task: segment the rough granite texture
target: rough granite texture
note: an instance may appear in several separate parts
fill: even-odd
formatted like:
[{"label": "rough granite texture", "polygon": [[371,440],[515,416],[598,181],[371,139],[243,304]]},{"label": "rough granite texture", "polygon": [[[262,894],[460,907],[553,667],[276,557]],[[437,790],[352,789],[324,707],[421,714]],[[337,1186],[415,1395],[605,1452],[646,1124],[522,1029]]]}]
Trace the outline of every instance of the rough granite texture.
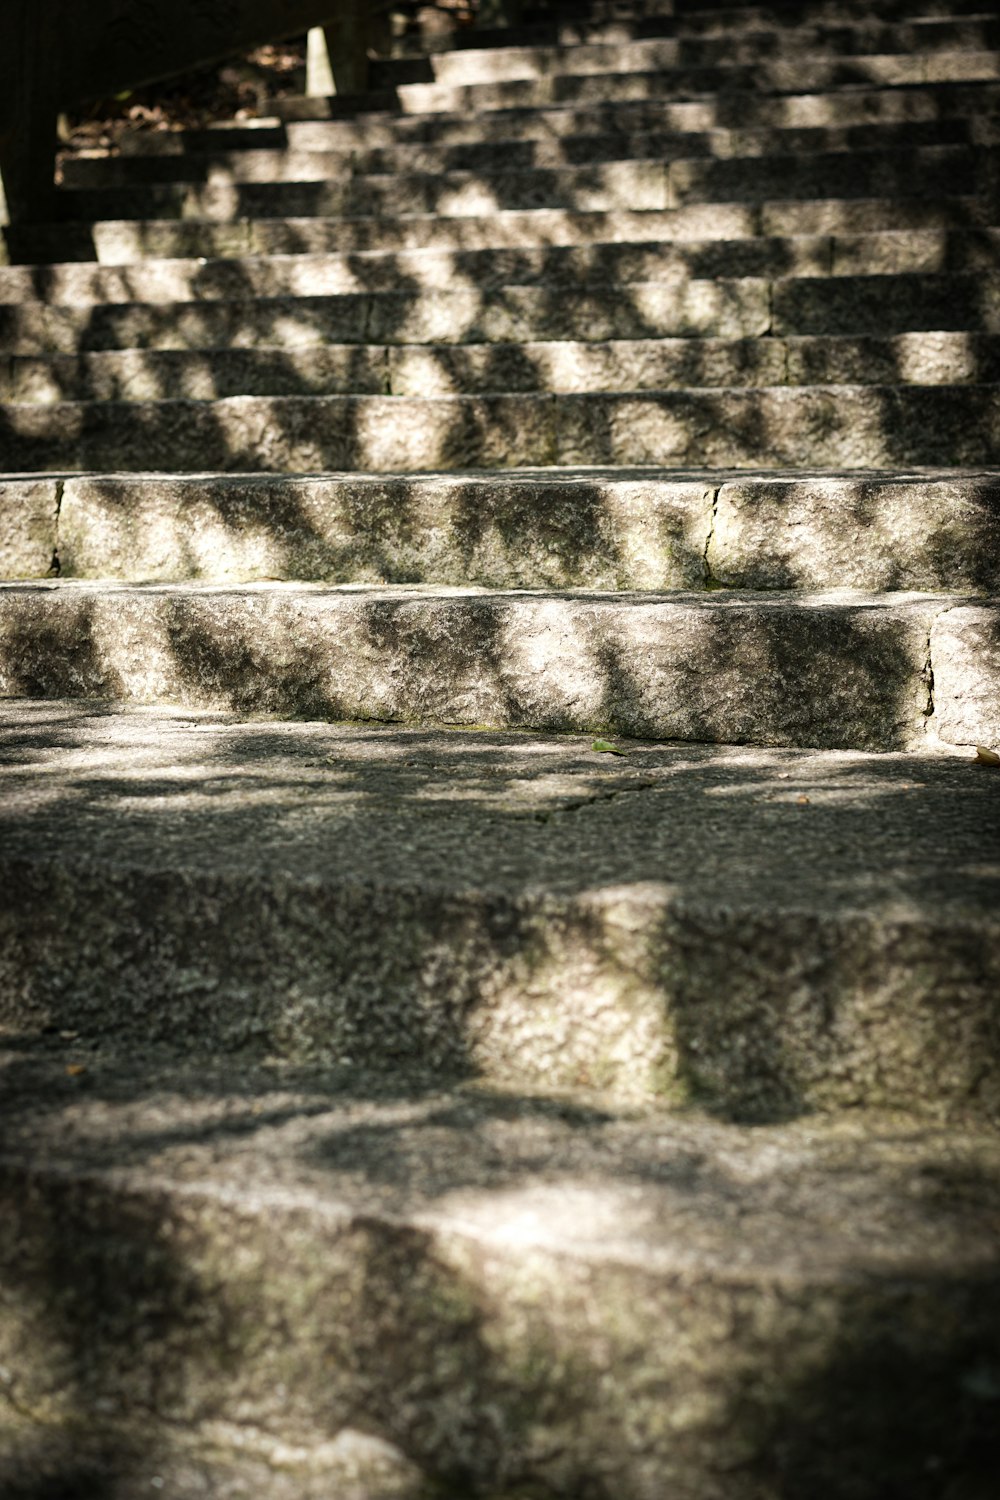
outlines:
[{"label": "rough granite texture", "polygon": [[729,481],[718,490],[713,531],[705,558],[712,578],[722,585],[763,588],[819,588],[833,584],[860,589],[916,588],[1000,593],[1000,484],[996,476],[948,475],[804,476]]},{"label": "rough granite texture", "polygon": [[902,465],[995,466],[1000,452],[1000,386],[884,386],[807,386],[549,395],[507,394],[436,397],[348,396],[234,397],[212,402],[181,400],[6,405],[0,413],[0,461],[7,470],[236,471],[308,473],[356,468],[381,473],[403,470],[599,465],[720,467],[897,468]]},{"label": "rough granite texture", "polygon": [[0,578],[8,579],[44,577],[50,570],[56,545],[59,482],[46,478],[10,479],[0,476]]},{"label": "rough granite texture", "polygon": [[697,588],[707,583],[739,588],[920,589],[1000,594],[1000,477],[994,472],[927,471],[910,473],[729,475],[724,471],[554,470],[400,476],[330,475],[310,479],[275,476],[152,475],[70,478],[63,482],[57,537],[62,577],[227,581],[282,578],[339,582],[477,583],[492,587]]},{"label": "rough granite texture", "polygon": [[[1000,623],[996,611],[982,606],[969,605],[946,612],[936,623],[932,633],[932,649],[940,677],[940,695],[935,697],[939,736],[946,742],[960,744],[971,731],[974,742],[988,748],[1000,746]],[[962,690],[955,690],[959,679],[963,684]]]},{"label": "rough granite texture", "polygon": [[893,1117],[739,1130],[703,1119],[619,1115],[601,1100],[395,1081],[379,1088],[359,1074],[121,1065],[66,1044],[44,1051],[17,1037],[3,1056],[3,1151],[0,1157],[0,1270],[8,1296],[0,1331],[0,1479],[51,1477],[59,1494],[83,1495],[86,1476],[128,1497],[178,1482],[182,1500],[230,1464],[266,1500],[287,1496],[290,1476],[310,1498],[324,1468],[338,1500],[363,1488],[364,1500],[528,1496],[772,1500],[809,1492],[833,1500],[897,1493],[937,1500],[943,1475],[970,1500],[989,1500],[995,1487],[1000,1149],[997,1138],[941,1131]]},{"label": "rough granite texture", "polygon": [[[744,592],[598,593],[266,583],[232,586],[68,582],[0,585],[0,697],[82,697],[231,709],[244,713],[613,732],[654,738],[884,750],[933,748],[930,637],[936,618],[958,601],[943,595],[865,595],[854,591],[788,595]],[[964,728],[977,743],[988,724],[977,711],[982,685],[996,680],[989,663],[977,668]],[[941,664],[939,689],[964,705],[961,670]]]},{"label": "rough granite texture", "polygon": [[196,577],[213,580],[267,578],[325,579],[336,582],[475,582],[495,587],[700,588],[716,488],[709,477],[554,470],[503,477],[471,473],[382,478],[354,474],[308,479],[247,477],[70,479],[65,484],[60,515],[60,560],[63,576],[164,580]]},{"label": "rough granite texture", "polygon": [[631,1099],[698,1100],[731,1119],[778,1119],[805,1109],[876,1105],[993,1118],[1000,1112],[997,772],[972,760],[625,744],[623,757],[591,750],[592,739],[279,722],[254,725],[176,709],[116,712],[84,703],[26,702],[5,704],[0,813],[0,1022],[16,1030],[44,1026],[127,1047],[160,1044],[182,1054],[314,1056],[391,1070],[403,1064],[558,1088],[594,1084]]}]

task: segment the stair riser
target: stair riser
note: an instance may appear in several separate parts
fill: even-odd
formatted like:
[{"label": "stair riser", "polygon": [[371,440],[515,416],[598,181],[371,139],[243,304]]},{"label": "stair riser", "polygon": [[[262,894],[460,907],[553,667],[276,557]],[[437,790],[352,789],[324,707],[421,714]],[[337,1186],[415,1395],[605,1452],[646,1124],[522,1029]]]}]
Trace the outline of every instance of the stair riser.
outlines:
[{"label": "stair riser", "polygon": [[156,262],[123,269],[85,265],[0,268],[0,303],[13,304],[35,301],[64,304],[210,301],[282,296],[306,297],[426,289],[454,292],[466,285],[480,291],[535,284],[565,284],[577,290],[582,283],[645,282],[742,278],[794,274],[817,276],[828,273],[835,255],[854,269],[868,257],[880,272],[888,261],[933,262],[927,269],[936,270],[942,261],[974,263],[969,269],[984,269],[1000,246],[1000,233],[984,233],[980,236],[871,237],[870,248],[853,238],[839,244],[827,236],[658,245],[654,243],[606,244],[449,252],[429,250],[357,257],[311,256],[219,261],[209,266],[199,261]]},{"label": "stair riser", "polygon": [[585,167],[488,175],[480,173],[330,180],[322,170],[315,181],[179,183],[94,190],[67,190],[60,201],[66,218],[78,222],[124,218],[204,218],[215,220],[303,215],[392,216],[429,213],[468,218],[494,209],[563,208],[579,211],[655,211],[701,202],[763,202],[776,199],[908,197],[916,179],[924,182],[927,196],[974,195],[990,187],[996,154],[989,148],[939,147],[915,151],[820,153],[803,157],[743,158],[715,161],[613,161]]},{"label": "stair riser", "polygon": [[364,113],[352,119],[346,101],[290,96],[274,102],[274,112],[283,118],[289,145],[295,150],[370,149],[414,142],[445,144],[494,141],[498,138],[533,140],[572,135],[623,131],[707,131],[712,129],[869,127],[877,123],[996,118],[998,88],[990,79],[967,83],[941,83],[904,89],[856,86],[846,91],[769,94],[740,90],[694,98],[600,99],[580,104],[505,112],[501,120],[464,111],[426,115]]},{"label": "stair riser", "polygon": [[982,276],[863,277],[649,282],[571,290],[553,286],[500,288],[491,293],[426,290],[416,293],[169,303],[49,307],[41,303],[0,306],[0,337],[13,355],[32,355],[118,349],[205,349],[282,347],[291,350],[331,344],[518,344],[559,340],[597,342],[677,336],[752,339],[769,335],[946,332],[1000,333],[1000,282]]},{"label": "stair riser", "polygon": [[886,151],[998,144],[1000,125],[989,118],[935,119],[861,126],[773,130],[706,130],[702,132],[630,132],[627,122],[617,131],[536,139],[494,139],[463,145],[412,144],[371,150],[314,148],[196,153],[184,151],[104,157],[71,156],[61,162],[61,180],[66,187],[123,187],[177,181],[203,181],[215,174],[236,181],[295,181],[419,172],[474,172],[543,171],[604,162],[682,157],[759,157],[831,151]]},{"label": "stair riser", "polygon": [[62,184],[68,188],[116,188],[180,182],[199,183],[213,177],[242,182],[283,182],[336,180],[356,176],[473,171],[492,174],[521,170],[552,170],[631,160],[685,158],[752,158],[821,152],[907,150],[996,144],[1000,126],[989,120],[930,120],[840,129],[753,131],[721,131],[681,134],[615,132],[535,140],[501,139],[465,145],[439,146],[418,144],[371,150],[267,150],[206,154],[190,153],[67,158],[61,165]]},{"label": "stair riser", "polygon": [[[725,59],[733,54],[722,50],[725,42],[732,39],[765,55],[781,55],[790,44],[816,56],[827,50],[837,55],[876,55],[894,52],[928,52],[995,47],[997,39],[995,23],[980,12],[966,17],[939,17],[894,23],[873,22],[859,16],[839,22],[790,22],[787,14],[744,9],[695,15],[589,20],[585,18],[529,24],[490,31],[452,32],[447,49],[434,48],[430,58],[435,67],[458,52],[531,47],[620,46],[675,38],[689,60]],[[379,78],[401,81],[418,58],[381,61]]]},{"label": "stair riser", "polygon": [[[726,1118],[774,1118],[795,1109],[871,1106],[965,1113],[996,1112],[1000,1080],[987,1043],[995,1017],[997,934],[988,930],[880,917],[741,913],[738,891],[728,912],[687,903],[654,883],[564,902],[477,893],[466,897],[397,886],[208,875],[121,870],[102,862],[89,870],[0,856],[0,871],[12,894],[3,915],[7,1026],[47,1025],[88,1035],[115,1017],[118,1044],[160,1044],[188,1053],[341,1060],[361,1069],[416,1065],[450,1075],[472,1072],[487,1082],[557,1089],[592,1081],[621,1100],[694,1098]],[[790,803],[785,817],[810,817]]]},{"label": "stair riser", "polygon": [[673,211],[596,213],[538,209],[529,211],[502,210],[488,216],[439,218],[429,215],[398,219],[266,219],[225,223],[159,220],[98,222],[92,225],[45,226],[18,232],[13,244],[19,260],[94,261],[104,264],[127,264],[163,258],[208,258],[438,249],[452,251],[577,246],[612,242],[729,241],[756,237],[843,236],[917,232],[941,234],[972,231],[976,236],[994,231],[995,210],[988,198],[958,197],[934,201],[913,196],[909,199],[688,205]]},{"label": "stair riser", "polygon": [[[925,56],[891,55],[834,59],[802,57],[786,61],[771,59],[743,65],[688,67],[610,75],[610,88],[616,101],[693,97],[725,91],[753,91],[797,94],[873,85],[892,87],[950,83],[995,82],[1000,76],[1000,52],[959,51]],[[609,74],[575,76],[557,74],[549,77],[452,86],[445,84],[407,84],[388,90],[345,98],[342,107],[347,114],[396,108],[410,114],[538,108],[560,104],[601,103],[609,94]],[[288,117],[307,117],[308,103],[280,111]]]},{"label": "stair riser", "polygon": [[732,338],[755,338],[767,333],[771,322],[769,283],[746,279],[734,281],[645,284],[574,292],[559,288],[506,287],[487,297],[477,291],[266,300],[54,308],[39,304],[0,309],[0,336],[11,353],[75,352],[84,349],[278,347],[291,350],[332,343],[506,343],[553,339],[599,340],[674,335],[711,335]]},{"label": "stair riser", "polygon": [[[10,1163],[1,1178],[4,1279],[15,1289],[1,1352],[18,1371],[21,1402],[52,1415],[45,1442],[56,1444],[66,1423],[69,1453],[99,1454],[88,1490],[109,1487],[131,1500],[164,1474],[184,1500],[229,1457],[239,1460],[269,1433],[293,1484],[300,1458],[302,1494],[320,1495],[309,1460],[337,1477],[336,1494],[489,1494],[500,1474],[569,1500],[596,1483],[626,1500],[659,1500],[666,1474],[676,1492],[717,1500],[779,1500],[786,1476],[841,1500],[873,1467],[916,1496],[930,1455],[968,1474],[977,1466],[960,1434],[986,1429],[980,1406],[964,1393],[962,1371],[987,1367],[1000,1309],[996,1277],[976,1266],[953,1278],[936,1269],[840,1278],[744,1277],[685,1263],[652,1271],[625,1258],[591,1261],[530,1244],[525,1248],[433,1218],[417,1223],[372,1209],[351,1217],[347,1206],[315,1210],[272,1189],[241,1205],[232,1195],[138,1183],[101,1174],[69,1176]],[[393,1449],[373,1464],[375,1488],[358,1489],[333,1443],[360,1426],[394,1446],[407,1488],[391,1487]],[[890,1396],[925,1414],[916,1439],[886,1443],[897,1407]],[[833,1431],[825,1418],[802,1427],[803,1393],[815,1401],[840,1388]],[[782,1441],[781,1473],[772,1483],[775,1441]],[[943,1149],[928,1178],[947,1171]],[[649,1340],[650,1327],[670,1330],[670,1337]]]},{"label": "stair riser", "polygon": [[449,87],[606,74],[625,75],[650,71],[710,68],[737,68],[754,63],[783,64],[800,57],[808,66],[828,57],[839,61],[856,57],[862,65],[883,71],[887,58],[918,65],[898,74],[892,72],[888,81],[914,83],[932,76],[936,56],[998,49],[1000,29],[996,22],[982,20],[917,26],[813,29],[734,33],[713,37],[651,37],[628,40],[589,41],[577,35],[565,46],[538,45],[458,49],[420,58],[376,62],[371,71],[371,88],[379,89],[429,83]]},{"label": "stair riser", "polygon": [[655,339],[634,341],[415,346],[339,345],[292,350],[120,351],[51,357],[0,359],[0,401],[37,404],[104,401],[155,401],[162,398],[207,401],[255,394],[260,396],[393,395],[419,398],[464,395],[678,391],[699,387],[747,388],[788,385],[971,385],[1000,382],[1000,336],[936,333],[903,335],[893,338],[859,337],[729,340],[714,338]]},{"label": "stair riser", "polygon": [[423,469],[502,468],[554,464],[643,464],[665,466],[876,468],[903,464],[981,466],[1000,460],[1000,398],[995,387],[859,387],[843,386],[551,396],[509,395],[452,398],[336,397],[242,397],[210,403],[165,400],[161,402],[7,406],[0,446],[0,464],[11,473],[47,470],[309,472],[366,469],[376,473]]},{"label": "stair riser", "polygon": [[343,295],[347,293],[398,291],[400,285],[450,290],[469,282],[481,290],[534,283],[641,282],[688,278],[692,279],[917,273],[994,273],[1000,260],[1000,230],[958,231],[915,230],[868,235],[772,237],[683,241],[557,245],[513,249],[369,252],[364,255],[285,256],[216,261],[209,265],[198,259],[139,263],[122,270],[93,264],[0,267],[0,303],[44,300],[53,304],[168,302],[259,297]]},{"label": "stair riser", "polygon": [[[889,750],[926,745],[928,637],[935,614],[941,614],[941,641],[962,621],[948,599],[876,610],[859,604],[808,609],[758,596],[721,602],[713,595],[674,603],[647,596],[586,601],[491,597],[406,599],[337,593],[306,595],[113,591],[105,596],[84,585],[6,593],[0,595],[4,637],[0,691],[4,696],[95,697],[330,718],[435,721],[587,732],[597,728],[653,738]],[[997,737],[996,653],[987,653],[959,678],[936,672],[935,690],[944,706],[933,723],[949,743],[961,722],[963,743],[993,744]]]},{"label": "stair riser", "polygon": [[734,481],[602,477],[489,479],[168,480],[143,478],[114,480],[21,481],[0,488],[0,525],[7,576],[43,576],[57,549],[63,577],[232,582],[275,577],[343,583],[422,582],[502,588],[697,589],[709,582],[748,589],[898,589],[1000,593],[1000,484],[997,479]]}]

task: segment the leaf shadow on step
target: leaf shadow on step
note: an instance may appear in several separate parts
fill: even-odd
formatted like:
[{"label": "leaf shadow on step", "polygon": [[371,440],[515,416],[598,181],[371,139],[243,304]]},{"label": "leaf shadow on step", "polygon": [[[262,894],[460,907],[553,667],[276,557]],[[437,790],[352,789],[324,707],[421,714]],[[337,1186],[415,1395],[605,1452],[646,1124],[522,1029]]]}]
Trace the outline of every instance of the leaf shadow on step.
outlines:
[{"label": "leaf shadow on step", "polygon": [[[5,1070],[6,1100],[35,1083],[40,1160],[28,1183],[8,1169],[0,1180],[13,1208],[0,1218],[0,1252],[34,1372],[60,1391],[79,1430],[76,1461],[62,1461],[54,1432],[23,1441],[19,1470],[6,1453],[5,1500],[135,1500],[156,1473],[187,1476],[192,1496],[229,1477],[222,1426],[214,1427],[216,1470],[173,1436],[198,1421],[267,1431],[293,1449],[352,1429],[390,1444],[409,1468],[407,1486],[365,1487],[364,1499],[650,1500],[668,1485],[735,1500],[990,1500],[995,1476],[1000,1280],[987,1264],[958,1275],[914,1259],[908,1271],[880,1266],[880,1246],[935,1236],[954,1246],[997,1205],[997,1173],[943,1135],[914,1162],[906,1129],[819,1150],[805,1133],[746,1176],[757,1146],[744,1135],[651,1119],[632,1129],[626,1117],[564,1101],[478,1089],[466,1095],[317,1074],[95,1069],[85,1091],[29,1059]],[[705,1238],[704,1259],[677,1271],[620,1254],[590,1254],[612,1226],[618,1243],[654,1246],[669,1257]],[[828,1274],[821,1268],[831,1221],[856,1241],[855,1257]],[[75,1098],[77,1170],[61,1172],[60,1112]],[[346,1217],[309,1208],[360,1190],[369,1198]],[[198,1192],[200,1169],[240,1183],[237,1193]],[[278,1476],[262,1468],[249,1492],[285,1500]],[[772,1274],[771,1256],[793,1267],[801,1253],[806,1274]],[[298,1500],[329,1495],[303,1475]],[[762,1266],[747,1269],[747,1245],[764,1245]],[[829,1201],[816,1203],[815,1179],[827,1172]],[[642,1194],[660,1210],[642,1217]]]},{"label": "leaf shadow on step", "polygon": [[[1000,1057],[992,929],[974,916],[995,903],[990,786],[976,768],[916,759],[905,767],[848,756],[814,768],[808,752],[637,746],[613,765],[573,739],[545,747],[530,735],[358,726],[244,724],[152,711],[118,748],[116,715],[92,707],[39,704],[5,750],[7,930],[23,985],[4,999],[7,1023],[65,1029],[96,1044],[147,1045],[178,1056],[195,1043],[234,1057],[325,1058],[364,1068],[425,1066],[452,1078],[527,1076],[559,1088],[604,1087],[619,1097],[694,1103],[723,1119],[780,1120],[838,1104],[996,1113]],[[98,875],[74,878],[74,862],[44,857],[54,819],[61,851],[69,829]],[[952,871],[920,845],[946,815]],[[43,764],[49,795],[17,813]],[[107,750],[96,768],[76,756],[96,734]]]}]

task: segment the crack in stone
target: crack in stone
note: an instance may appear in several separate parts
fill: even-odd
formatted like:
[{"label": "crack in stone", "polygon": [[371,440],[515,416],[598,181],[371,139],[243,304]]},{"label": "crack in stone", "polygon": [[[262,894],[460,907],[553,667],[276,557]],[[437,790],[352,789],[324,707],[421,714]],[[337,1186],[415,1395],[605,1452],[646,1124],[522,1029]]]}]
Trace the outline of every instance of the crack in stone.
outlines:
[{"label": "crack in stone", "polygon": [[932,645],[933,632],[938,622],[957,606],[951,604],[944,607],[933,616],[928,626],[925,645],[925,653],[922,673],[927,689],[927,704],[923,711],[925,720],[925,734],[930,727],[930,722],[935,713],[935,703],[934,688],[935,684]]},{"label": "crack in stone", "polygon": [[56,577],[61,576],[61,565],[59,553],[60,543],[60,522],[63,499],[66,483],[65,479],[56,479],[55,484],[54,542],[52,557],[47,576]]},{"label": "crack in stone", "polygon": [[719,501],[722,486],[718,486],[713,489],[712,496],[712,508],[709,529],[702,555],[703,580],[705,585],[709,586],[716,582],[713,576],[709,555],[710,548],[714,539]]}]

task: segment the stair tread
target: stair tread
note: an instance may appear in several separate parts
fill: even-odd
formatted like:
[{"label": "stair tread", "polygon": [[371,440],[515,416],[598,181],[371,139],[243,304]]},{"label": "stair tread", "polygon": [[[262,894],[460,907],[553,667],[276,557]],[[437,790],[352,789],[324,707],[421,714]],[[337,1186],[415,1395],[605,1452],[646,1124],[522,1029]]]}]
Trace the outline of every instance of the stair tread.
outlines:
[{"label": "stair tread", "polygon": [[[623,1100],[703,1098],[719,1111],[771,1119],[796,1107],[874,1105],[988,1120],[999,1108],[1000,1070],[986,1040],[992,1004],[988,968],[997,937],[996,862],[987,855],[998,814],[991,769],[961,758],[654,744],[620,740],[621,757],[593,750],[591,736],[313,723],[259,722],[175,707],[122,710],[85,702],[5,702],[0,862],[10,894],[2,920],[17,924],[22,963],[45,951],[37,985],[9,999],[4,1024],[24,1033],[45,1024],[129,1050],[146,1045],[194,1057],[245,1047],[249,1056],[319,1057],[389,1073],[398,1065],[566,1088],[591,1080]],[[642,955],[649,940],[667,947],[651,970]],[[826,933],[814,971],[802,949]],[[673,980],[670,953],[685,965],[682,985]],[[98,932],[118,956],[109,972]],[[811,999],[788,1005],[804,981]],[[919,1019],[932,1002],[936,1024]]]}]

